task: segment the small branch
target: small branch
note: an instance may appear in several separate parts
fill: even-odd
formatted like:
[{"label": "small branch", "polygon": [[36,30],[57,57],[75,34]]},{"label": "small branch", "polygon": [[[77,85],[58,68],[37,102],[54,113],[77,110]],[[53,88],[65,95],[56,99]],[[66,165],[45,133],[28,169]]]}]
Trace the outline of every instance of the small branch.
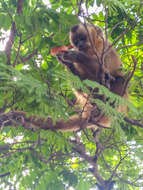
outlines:
[{"label": "small branch", "polygon": [[135,21],[131,23],[133,24],[129,27],[125,29],[126,30],[122,32],[110,46],[105,50],[104,54],[107,54],[110,49],[124,36],[129,30],[129,29],[133,29],[135,27],[136,23]]},{"label": "small branch", "polygon": [[26,62],[36,55],[37,55],[38,51],[36,48],[31,54],[24,58],[21,58],[22,62],[25,63]]},{"label": "small branch", "polygon": [[19,44],[16,57],[14,62],[13,66],[16,66],[18,58],[20,53],[21,43],[21,36],[20,34]]},{"label": "small branch", "polygon": [[8,173],[0,174],[0,177],[4,177],[10,175],[10,172],[6,172]]},{"label": "small branch", "polygon": [[31,38],[33,37],[33,35],[29,35],[31,36],[28,36],[25,40],[21,41],[21,44],[25,43],[27,41]]},{"label": "small branch", "polygon": [[18,14],[22,14],[22,8],[24,0],[18,0],[17,5],[17,12]]},{"label": "small branch", "polygon": [[120,158],[120,160],[116,166],[114,170],[114,171],[111,172],[112,174],[109,180],[113,180],[111,179],[115,176],[117,175],[115,175],[117,170],[122,163],[123,159],[124,161],[125,159],[130,153],[127,153],[125,156]]},{"label": "small branch", "polygon": [[30,149],[35,156],[36,157],[41,161],[45,163],[45,164],[50,163],[48,162],[52,160],[46,160],[44,156],[37,152],[32,148]]},{"label": "small branch", "polygon": [[47,164],[53,160],[58,159],[58,157],[65,156],[67,156],[67,154],[65,154],[59,151],[60,152],[51,153],[50,157],[47,159],[40,153],[36,151],[32,148],[31,149],[32,153],[41,161],[45,163],[46,164]]},{"label": "small branch", "polygon": [[[22,58],[21,56],[21,61],[24,63],[31,59],[33,57],[38,54],[38,49],[35,49],[31,54],[26,57]],[[28,38],[22,41],[21,42],[22,45],[23,43],[33,37],[31,36],[28,37]],[[53,38],[55,35],[55,33],[51,34],[48,38],[49,39]]]},{"label": "small branch", "polygon": [[138,18],[139,17],[141,13],[141,9],[143,5],[143,4],[142,0],[140,0],[139,9],[138,7],[137,14]]},{"label": "small branch", "polygon": [[[109,8],[105,7],[105,42],[103,43],[105,43],[104,47],[108,47],[107,46],[108,36],[107,28],[108,30],[108,9]],[[103,47],[103,52],[104,50],[104,49]]]},{"label": "small branch", "polygon": [[89,122],[89,126],[90,124],[93,125],[93,124],[100,128],[104,128],[110,130],[112,129],[110,128],[105,126],[98,123],[99,122],[97,122],[93,121]]},{"label": "small branch", "polygon": [[77,146],[72,149],[79,154],[82,158],[93,166],[92,172],[93,174],[99,182],[100,184],[104,185],[104,180],[100,175],[97,169],[97,166],[96,161],[95,163],[93,157],[91,157],[86,154],[84,145],[81,143],[74,142],[74,144]]},{"label": "small branch", "polygon": [[134,63],[133,70],[129,75],[125,82],[123,87],[122,90],[121,96],[124,96],[125,93],[129,83],[133,76],[136,69],[137,61],[134,57],[133,55],[132,58],[132,59]]},{"label": "small branch", "polygon": [[123,21],[116,23],[113,27],[111,32],[110,35],[111,36],[113,32],[116,28],[117,26],[125,22]]},{"label": "small branch", "polygon": [[83,0],[80,0],[80,2],[77,2],[78,8],[78,16],[80,16],[82,12],[82,7],[81,6],[83,2]]},{"label": "small branch", "polygon": [[129,119],[128,117],[124,117],[124,120],[132,125],[135,125],[139,127],[143,128],[143,124],[141,123],[137,120]]},{"label": "small branch", "polygon": [[88,17],[84,16],[84,17],[89,23],[93,24],[93,22],[97,21],[98,22],[105,23],[105,21],[103,20],[96,19],[92,19]]},{"label": "small branch", "polygon": [[143,44],[143,43],[142,39],[140,42],[130,45],[126,45],[118,48],[115,49],[118,50],[126,48],[135,46],[139,46]]}]

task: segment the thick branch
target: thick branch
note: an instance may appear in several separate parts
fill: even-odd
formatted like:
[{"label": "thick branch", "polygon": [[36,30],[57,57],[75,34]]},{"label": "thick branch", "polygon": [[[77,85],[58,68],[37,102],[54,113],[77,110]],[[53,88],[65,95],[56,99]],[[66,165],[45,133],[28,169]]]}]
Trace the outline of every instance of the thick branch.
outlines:
[{"label": "thick branch", "polygon": [[94,157],[88,156],[85,151],[84,145],[80,143],[81,144],[77,144],[75,141],[76,147],[72,149],[77,152],[82,158],[93,166],[92,172],[94,176],[95,176],[99,183],[103,185],[104,187],[104,180],[100,175],[97,168],[97,164],[94,160]]},{"label": "thick branch", "polygon": [[21,126],[25,128],[26,129],[32,130],[36,130],[38,128],[46,130],[57,130],[72,131],[76,131],[82,129],[80,128],[85,128],[85,123],[87,123],[85,118],[81,118],[81,117],[77,115],[78,116],[69,117],[71,118],[67,121],[66,122],[62,119],[59,119],[55,125],[51,117],[43,118],[39,118],[35,115],[31,115],[30,117],[26,117],[26,113],[22,111],[10,111],[12,112],[5,113],[0,115],[0,127],[10,126],[14,126],[16,127]]},{"label": "thick branch", "polygon": [[[38,116],[34,115],[29,116],[31,117],[27,117],[25,112],[21,111],[12,111],[10,112],[1,114],[0,117],[0,125],[1,129],[6,126],[14,126],[16,127],[21,126],[25,128],[25,129],[34,130],[38,129],[38,128],[46,130],[52,130],[71,131],[77,131],[86,128],[90,127],[90,123],[88,123],[86,118],[82,118],[78,115],[76,115],[72,117],[69,118],[69,120],[65,121],[63,119],[59,119],[54,125],[53,119],[49,117],[45,118],[38,118]],[[129,123],[133,125],[139,126],[139,127],[143,128],[143,124],[138,122],[137,120],[130,119],[126,117],[125,116],[124,120]],[[100,126],[97,122],[97,126],[100,128],[102,128],[105,126]]]}]

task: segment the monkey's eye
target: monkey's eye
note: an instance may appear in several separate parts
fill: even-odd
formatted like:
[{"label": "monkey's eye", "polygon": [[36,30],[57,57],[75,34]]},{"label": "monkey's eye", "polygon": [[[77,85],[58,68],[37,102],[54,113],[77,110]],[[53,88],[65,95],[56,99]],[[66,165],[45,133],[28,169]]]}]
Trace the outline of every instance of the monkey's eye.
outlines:
[{"label": "monkey's eye", "polygon": [[77,46],[77,45],[79,41],[80,40],[76,39],[72,41],[74,42],[73,43]]},{"label": "monkey's eye", "polygon": [[76,46],[77,46],[81,43],[85,43],[86,41],[86,37],[79,37],[81,38],[74,39],[73,42],[75,45]]},{"label": "monkey's eye", "polygon": [[85,36],[81,36],[80,39],[80,41],[86,41],[86,37]]}]

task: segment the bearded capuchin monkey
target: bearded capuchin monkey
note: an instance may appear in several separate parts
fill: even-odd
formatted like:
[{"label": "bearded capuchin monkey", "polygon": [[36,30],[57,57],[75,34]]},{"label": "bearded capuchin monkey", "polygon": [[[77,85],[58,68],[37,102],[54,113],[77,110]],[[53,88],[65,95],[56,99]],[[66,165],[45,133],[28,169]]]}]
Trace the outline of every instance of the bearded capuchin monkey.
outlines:
[{"label": "bearded capuchin monkey", "polygon": [[[69,35],[71,44],[75,50],[70,51],[66,51],[59,53],[56,55],[59,62],[65,65],[73,74],[78,76],[82,80],[86,79],[98,82],[102,84],[101,79],[101,73],[103,67],[106,81],[110,76],[110,90],[114,93],[127,98],[127,91],[123,96],[122,93],[125,81],[123,76],[124,74],[120,71],[122,63],[119,56],[108,40],[105,40],[103,34],[102,30],[97,26],[90,24],[77,24],[72,27]],[[84,107],[80,121],[88,121],[91,119],[91,115],[94,109],[95,105],[93,105],[88,98],[88,95],[80,91],[73,90],[75,95],[77,99],[77,104],[80,104],[82,110]],[[99,125],[103,125],[106,127],[110,127],[110,118],[103,115],[96,120]],[[76,130],[80,129],[80,125],[74,129],[74,121],[72,127],[71,125],[71,129]],[[74,116],[71,120],[77,120],[78,123],[78,116]],[[125,112],[125,109],[118,108],[118,111]]]},{"label": "bearded capuchin monkey", "polygon": [[104,39],[102,30],[97,26],[96,26],[89,24],[83,25],[85,24],[77,24],[71,28],[69,36],[70,36],[70,41],[75,51],[66,51],[57,55],[58,59],[70,69],[73,73],[77,75],[83,80],[83,79],[87,79],[95,81],[100,81],[101,67],[101,65],[103,65],[105,72],[110,74],[111,76],[116,77],[121,76],[124,74],[120,71],[122,63],[121,60],[119,56],[115,50],[108,41],[106,43]]}]

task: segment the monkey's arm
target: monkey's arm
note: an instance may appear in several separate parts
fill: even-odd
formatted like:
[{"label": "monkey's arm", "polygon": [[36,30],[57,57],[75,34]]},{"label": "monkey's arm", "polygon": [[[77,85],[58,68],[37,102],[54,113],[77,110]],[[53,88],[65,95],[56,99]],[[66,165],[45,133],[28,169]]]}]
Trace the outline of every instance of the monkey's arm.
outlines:
[{"label": "monkey's arm", "polygon": [[99,70],[100,66],[95,58],[91,57],[90,57],[84,53],[80,51],[65,51],[58,54],[57,53],[57,57],[60,62],[61,63],[65,65],[70,69],[72,73],[80,77],[80,79],[86,79],[93,80],[97,80],[97,74],[99,74]]},{"label": "monkey's arm", "polygon": [[80,51],[65,51],[63,52],[62,52],[58,54],[57,55],[58,59],[60,56],[60,59],[64,62],[66,62],[71,63],[76,62],[83,65],[88,65],[88,66],[92,63],[93,63],[94,60],[87,55]]},{"label": "monkey's arm", "polygon": [[57,54],[56,56],[59,62],[67,67],[68,67],[69,70],[75,75],[79,76],[80,78],[80,75],[78,71],[76,69],[72,61],[70,60],[64,60],[63,58],[63,54],[64,52]]}]

